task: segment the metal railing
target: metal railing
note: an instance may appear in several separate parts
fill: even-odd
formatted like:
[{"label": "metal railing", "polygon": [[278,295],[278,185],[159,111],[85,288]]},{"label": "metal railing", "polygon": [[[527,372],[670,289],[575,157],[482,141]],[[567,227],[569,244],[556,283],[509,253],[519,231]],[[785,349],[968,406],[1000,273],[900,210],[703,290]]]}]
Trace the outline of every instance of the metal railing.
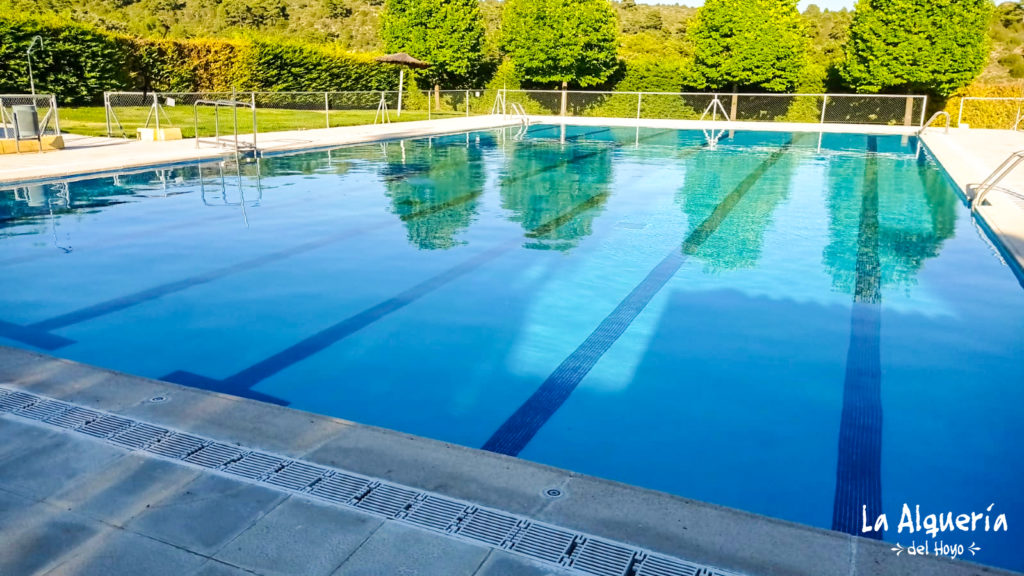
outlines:
[{"label": "metal railing", "polygon": [[147,128],[156,123],[182,128],[184,137],[194,137],[198,133],[189,133],[189,128],[197,128],[199,136],[209,136],[214,130],[212,117],[207,118],[196,127],[192,121],[192,116],[183,112],[198,100],[230,100],[255,101],[257,116],[264,132],[273,131],[303,130],[351,125],[368,125],[380,120],[384,111],[384,121],[430,119],[440,117],[482,115],[490,113],[490,103],[497,90],[443,90],[438,92],[418,90],[404,90],[402,106],[398,109],[398,91],[302,92],[242,92],[222,91],[200,92],[109,92],[104,94],[107,136],[134,137],[137,128]]},{"label": "metal railing", "polygon": [[[242,146],[257,151],[257,126],[255,97],[249,102],[242,102],[234,100],[197,100],[193,103],[194,133],[199,135],[199,106],[212,106],[214,113],[214,143],[220,147],[224,147],[225,143],[231,144],[236,153],[240,151]],[[252,124],[251,143],[240,143],[239,138],[238,107],[250,108],[252,112]],[[231,108],[233,119],[233,139],[226,142],[220,137],[220,116],[219,112],[222,107]],[[199,148],[203,139],[196,136],[196,148]],[[156,128],[159,132],[159,123]]]},{"label": "metal railing", "polygon": [[1024,127],[1024,97],[965,97],[960,100],[958,116],[956,126],[961,127],[968,126],[976,128],[1019,130]]},{"label": "metal railing", "polygon": [[1000,187],[1000,184],[1012,173],[1024,163],[1024,150],[1020,150],[1012,154],[988,177],[981,184],[971,184],[967,186],[968,198],[973,209],[975,209],[982,204],[986,196],[993,190],[998,190],[1012,194],[1015,191]]},{"label": "metal railing", "polygon": [[924,125],[928,101],[927,96],[909,95],[734,93],[628,92],[538,90],[500,90],[492,107],[505,115],[510,104],[517,103],[532,115],[649,119],[701,120],[745,122],[781,122],[827,124],[858,124],[920,127]]},{"label": "metal railing", "polygon": [[309,92],[109,92],[104,95],[108,136],[134,137],[136,128],[169,125],[183,128],[183,137],[210,136],[215,130],[212,116],[197,124],[181,110],[200,100],[237,100],[254,102],[263,132],[313,129],[350,125],[367,125],[379,121],[402,121],[491,114],[508,115],[510,105],[518,104],[526,115],[556,115],[616,118],[697,120],[703,116],[714,121],[870,124],[875,125],[924,126],[927,96],[826,94],[755,94],[528,90],[482,89],[433,91],[416,89],[404,91],[399,111],[397,91]]},{"label": "metal railing", "polygon": [[61,134],[59,112],[56,97],[52,94],[0,94],[0,132],[3,138],[14,138],[13,106],[34,106],[39,114],[39,133],[44,136]]},{"label": "metal railing", "polygon": [[951,118],[948,112],[943,111],[939,111],[932,115],[927,122],[926,121],[918,133],[921,136],[939,117],[945,117],[945,133],[948,135],[951,121]]}]

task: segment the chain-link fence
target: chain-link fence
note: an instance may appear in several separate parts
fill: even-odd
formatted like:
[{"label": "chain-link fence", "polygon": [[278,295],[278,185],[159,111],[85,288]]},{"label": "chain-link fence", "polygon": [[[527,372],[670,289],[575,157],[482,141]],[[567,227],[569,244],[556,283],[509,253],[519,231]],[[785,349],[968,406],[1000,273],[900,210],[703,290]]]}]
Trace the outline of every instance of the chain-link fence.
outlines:
[{"label": "chain-link fence", "polygon": [[14,116],[15,111],[21,112],[26,107],[34,108],[39,122],[39,134],[45,136],[60,135],[60,124],[59,113],[55,96],[51,94],[37,94],[33,95],[21,94],[0,95],[0,133],[4,139],[15,139]]},{"label": "chain-link fence", "polygon": [[498,96],[497,107],[506,113],[512,104],[519,104],[528,114],[588,117],[689,120],[724,120],[760,122],[836,123],[908,126],[919,126],[923,124],[927,101],[925,96],[820,94],[741,94],[566,91],[548,90],[504,90]]},{"label": "chain-link fence", "polygon": [[[448,117],[490,114],[497,90],[478,90],[404,90],[400,103],[398,91],[304,92],[195,92],[191,93],[155,92],[108,92],[104,96],[106,131],[109,136],[134,137],[140,128],[179,128],[184,138],[212,136],[215,131],[214,109],[198,109],[198,123],[194,118],[193,104],[199,100],[232,100],[255,104],[258,132],[292,131],[387,122],[423,120]],[[239,118],[239,132],[252,132],[251,118]]]},{"label": "chain-link fence", "polygon": [[[512,104],[519,104],[530,115],[651,119],[864,124],[907,126],[920,126],[924,120],[927,98],[919,96],[813,94],[738,94],[527,90],[415,90],[395,91],[323,92],[243,92],[143,93],[110,92],[104,96],[106,131],[109,136],[134,137],[140,128],[174,127],[180,129],[184,138],[212,136],[215,131],[215,109],[206,108],[193,111],[196,100],[233,100],[254,104],[259,132],[289,131],[401,121],[409,121],[510,112]],[[251,115],[239,121],[239,132],[247,133],[253,131]]]},{"label": "chain-link fence", "polygon": [[966,127],[992,129],[1019,130],[1024,128],[1024,98],[996,97],[965,97],[960,100],[957,122],[957,127]]}]

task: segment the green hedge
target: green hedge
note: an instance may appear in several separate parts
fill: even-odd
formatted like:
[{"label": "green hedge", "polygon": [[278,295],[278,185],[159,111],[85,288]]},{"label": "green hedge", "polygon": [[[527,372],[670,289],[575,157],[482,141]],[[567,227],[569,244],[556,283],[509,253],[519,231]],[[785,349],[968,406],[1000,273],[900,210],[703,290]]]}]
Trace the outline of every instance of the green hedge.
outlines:
[{"label": "green hedge", "polygon": [[259,40],[159,40],[138,38],[104,32],[84,25],[70,24],[56,18],[20,18],[0,17],[0,93],[26,93],[29,87],[25,51],[34,35],[43,36],[44,47],[33,54],[33,67],[37,92],[57,93],[62,103],[78,105],[100,103],[104,91],[116,90],[133,91],[223,91],[227,90],[306,91],[394,90],[398,74],[394,67],[374,62],[371,55],[348,53],[336,48]]}]

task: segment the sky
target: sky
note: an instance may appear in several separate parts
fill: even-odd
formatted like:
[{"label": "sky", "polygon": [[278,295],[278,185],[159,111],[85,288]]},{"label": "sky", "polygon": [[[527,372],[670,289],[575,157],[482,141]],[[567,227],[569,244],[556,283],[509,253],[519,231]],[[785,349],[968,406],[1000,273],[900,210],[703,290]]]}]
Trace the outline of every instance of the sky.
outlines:
[{"label": "sky", "polygon": [[[856,0],[801,0],[800,4],[801,10],[809,4],[815,4],[824,9],[852,8]],[[703,4],[703,0],[636,0],[639,2],[647,4],[681,4],[689,6],[699,6]]]}]

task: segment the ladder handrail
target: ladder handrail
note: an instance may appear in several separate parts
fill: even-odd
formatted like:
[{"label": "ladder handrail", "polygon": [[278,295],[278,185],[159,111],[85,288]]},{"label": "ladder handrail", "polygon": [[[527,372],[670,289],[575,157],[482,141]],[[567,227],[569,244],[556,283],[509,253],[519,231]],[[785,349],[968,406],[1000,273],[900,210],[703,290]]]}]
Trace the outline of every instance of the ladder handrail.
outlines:
[{"label": "ladder handrail", "polygon": [[[981,205],[986,195],[992,190],[997,188],[999,184],[1017,168],[1024,163],[1024,150],[1020,150],[1012,154],[994,171],[980,184],[971,184],[967,186],[968,192],[969,200],[973,209]],[[972,198],[969,194],[974,193]]]},{"label": "ladder handrail", "polygon": [[511,108],[514,116],[518,117],[524,125],[529,125],[529,117],[524,108],[521,104],[517,103],[512,103]]},{"label": "ladder handrail", "polygon": [[931,125],[935,121],[940,117],[944,116],[946,121],[945,124],[945,133],[948,134],[951,122],[951,117],[949,113],[945,111],[938,111],[930,117],[928,121],[924,124],[918,133],[918,135],[922,135]]},{"label": "ladder handrail", "polygon": [[244,145],[251,148],[255,151],[259,151],[256,145],[257,131],[255,96],[253,92],[251,102],[245,102],[233,100],[212,100],[198,99],[193,103],[195,136],[196,140],[196,148],[200,147],[198,108],[201,105],[214,107],[215,121],[215,133],[214,140],[218,146],[222,146],[219,127],[219,108],[228,106],[233,112],[233,139],[234,149],[236,153],[240,150],[238,126],[238,107],[252,108],[252,143]]}]

